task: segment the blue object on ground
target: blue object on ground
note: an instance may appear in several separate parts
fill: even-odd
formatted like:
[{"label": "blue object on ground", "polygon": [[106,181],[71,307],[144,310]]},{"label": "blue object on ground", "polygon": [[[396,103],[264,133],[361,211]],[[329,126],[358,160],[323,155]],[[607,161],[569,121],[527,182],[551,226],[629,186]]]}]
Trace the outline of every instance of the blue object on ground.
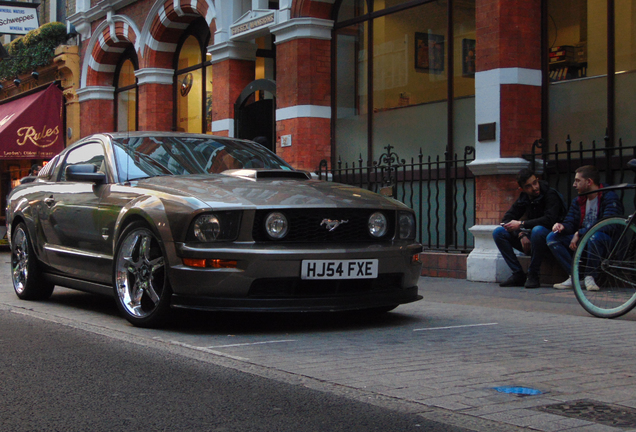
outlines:
[{"label": "blue object on ground", "polygon": [[505,387],[495,387],[494,390],[504,393],[522,395],[538,395],[543,393],[539,390],[523,387],[503,386]]}]

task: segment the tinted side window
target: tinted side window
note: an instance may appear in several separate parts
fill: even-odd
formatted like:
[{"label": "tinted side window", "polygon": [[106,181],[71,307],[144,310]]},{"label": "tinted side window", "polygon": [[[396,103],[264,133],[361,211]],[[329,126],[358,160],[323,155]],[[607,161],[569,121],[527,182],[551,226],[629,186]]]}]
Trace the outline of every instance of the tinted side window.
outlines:
[{"label": "tinted side window", "polygon": [[105,154],[102,145],[98,143],[90,143],[71,150],[67,155],[61,167],[60,181],[66,181],[65,175],[66,167],[70,165],[87,164],[92,164],[96,166],[96,171],[100,171],[107,174],[107,170],[105,165]]}]

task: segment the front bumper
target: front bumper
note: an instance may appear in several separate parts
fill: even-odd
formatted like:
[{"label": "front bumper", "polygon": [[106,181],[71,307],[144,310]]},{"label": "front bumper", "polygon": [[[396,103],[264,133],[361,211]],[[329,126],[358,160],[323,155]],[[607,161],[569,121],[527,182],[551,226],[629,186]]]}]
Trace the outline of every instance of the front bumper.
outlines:
[{"label": "front bumper", "polygon": [[[234,245],[230,248],[194,248],[184,244],[175,244],[175,256],[171,263],[169,276],[174,294],[172,301],[173,306],[209,310],[298,311],[332,311],[377,308],[407,303],[422,299],[417,293],[417,283],[421,273],[421,263],[413,260],[413,256],[423,250],[420,244],[362,244],[342,246],[312,245],[260,245],[252,244]],[[353,260],[378,259],[378,279],[342,279],[302,280],[300,276],[302,260]],[[196,268],[183,265],[182,259],[177,257],[234,260],[238,262],[237,268],[227,269]]]},{"label": "front bumper", "polygon": [[422,296],[418,295],[418,286],[389,292],[368,293],[346,296],[303,298],[218,298],[202,296],[193,296],[173,295],[171,307],[211,311],[233,311],[238,312],[242,311],[259,312],[333,312],[362,310],[395,306],[421,300]]}]

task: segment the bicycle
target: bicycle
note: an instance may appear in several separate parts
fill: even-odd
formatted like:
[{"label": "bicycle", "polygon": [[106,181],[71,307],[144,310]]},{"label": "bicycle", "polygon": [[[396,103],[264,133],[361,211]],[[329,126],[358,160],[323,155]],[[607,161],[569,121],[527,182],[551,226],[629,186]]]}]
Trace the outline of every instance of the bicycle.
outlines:
[{"label": "bicycle", "polygon": [[[572,274],[575,296],[583,308],[592,315],[603,318],[614,318],[624,315],[636,306],[636,212],[626,218],[618,217],[613,217],[601,220],[594,224],[582,238],[573,258]],[[603,191],[632,189],[636,189],[636,184],[626,184],[604,187]],[[588,290],[584,281],[586,276],[593,276],[599,290]],[[636,173],[636,158],[628,161],[628,167]]]}]

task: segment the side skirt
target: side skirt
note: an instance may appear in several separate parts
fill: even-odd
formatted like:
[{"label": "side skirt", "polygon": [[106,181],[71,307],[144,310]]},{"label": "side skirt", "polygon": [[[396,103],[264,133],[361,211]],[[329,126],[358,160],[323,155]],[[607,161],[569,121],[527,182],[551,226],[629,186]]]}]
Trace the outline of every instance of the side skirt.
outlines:
[{"label": "side skirt", "polygon": [[74,279],[58,275],[48,273],[44,275],[48,281],[56,285],[69,288],[91,293],[110,296],[113,297],[113,287],[109,285],[105,285],[93,282]]}]

